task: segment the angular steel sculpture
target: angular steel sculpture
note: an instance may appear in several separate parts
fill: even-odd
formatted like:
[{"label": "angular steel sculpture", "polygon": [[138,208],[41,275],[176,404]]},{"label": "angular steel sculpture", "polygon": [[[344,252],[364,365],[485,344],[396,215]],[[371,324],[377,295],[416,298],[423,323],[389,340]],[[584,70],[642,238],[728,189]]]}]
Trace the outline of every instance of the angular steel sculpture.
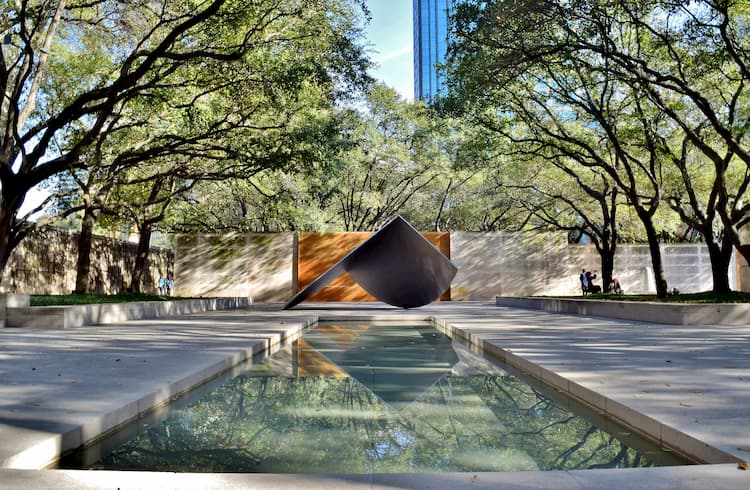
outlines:
[{"label": "angular steel sculpture", "polygon": [[363,289],[379,300],[394,306],[405,308],[412,308],[422,306],[435,300],[449,287],[458,270],[449,260],[402,217],[397,216],[289,300],[283,309],[292,308],[322,289],[346,271]]}]

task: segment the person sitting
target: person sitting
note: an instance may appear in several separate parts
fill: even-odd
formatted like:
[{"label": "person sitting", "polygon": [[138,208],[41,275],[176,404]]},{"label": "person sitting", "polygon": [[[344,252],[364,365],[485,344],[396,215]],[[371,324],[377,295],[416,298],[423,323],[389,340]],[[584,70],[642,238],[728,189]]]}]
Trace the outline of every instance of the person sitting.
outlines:
[{"label": "person sitting", "polygon": [[601,291],[601,287],[599,286],[594,284],[593,281],[597,276],[596,274],[592,274],[589,270],[585,272],[587,282],[588,284],[588,292],[591,293],[600,293]]}]

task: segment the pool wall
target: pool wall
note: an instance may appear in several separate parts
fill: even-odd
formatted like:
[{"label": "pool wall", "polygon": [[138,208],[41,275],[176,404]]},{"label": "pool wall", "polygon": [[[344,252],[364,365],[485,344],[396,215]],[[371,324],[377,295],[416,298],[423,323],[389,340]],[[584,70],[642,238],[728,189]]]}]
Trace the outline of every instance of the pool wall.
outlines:
[{"label": "pool wall", "polygon": [[[234,353],[206,366],[195,366],[195,371],[186,371],[183,377],[147,394],[135,394],[135,399],[117,409],[87,419],[79,425],[73,425],[62,433],[49,432],[43,439],[0,461],[0,466],[12,468],[43,468],[53,463],[62,455],[83,445],[92,444],[125,425],[168,403],[175,398],[202,385],[262,352],[273,353],[283,343],[294,339],[305,329],[314,325],[319,321],[341,321],[343,316],[341,311],[331,314],[309,315],[303,318],[296,318],[286,324],[283,332],[270,333],[247,348],[235,348]],[[505,349],[498,347],[447,319],[442,319],[431,314],[410,313],[397,315],[387,314],[364,314],[348,311],[345,318],[352,321],[394,321],[403,322],[431,320],[437,329],[452,337],[457,337],[469,342],[476,351],[490,353],[500,362],[510,366],[598,411],[605,416],[699,462],[712,463],[731,463],[741,461],[737,457],[720,450],[594,391],[559,375]]]},{"label": "pool wall", "polygon": [[436,328],[450,337],[458,337],[468,342],[479,352],[487,352],[500,361],[582,403],[591,407],[620,424],[655,440],[664,446],[684,455],[697,462],[707,464],[738,463],[743,461],[733,455],[705,443],[637,411],[623,404],[611,399],[525,359],[513,353],[508,349],[503,349],[440,318],[433,317],[432,321]]},{"label": "pool wall", "polygon": [[750,304],[743,303],[699,304],[644,302],[605,300],[573,299],[537,297],[505,297],[497,296],[495,302],[497,306],[528,309],[548,312],[577,314],[676,325],[747,325],[750,314]]},{"label": "pool wall", "polygon": [[[303,330],[315,324],[316,320],[312,316],[305,319],[301,318],[288,326],[285,332],[270,333],[263,338],[255,340],[246,348],[237,347],[233,354],[225,356],[220,360],[203,366],[198,364],[195,371],[185,373],[184,377],[146,394],[135,394],[134,399],[113,410],[109,410],[94,417],[88,417],[79,424],[66,424],[67,430],[55,434],[55,429],[49,430],[48,435],[28,446],[21,451],[0,460],[0,467],[26,469],[42,469],[54,464],[62,456],[82,446],[93,444],[134,421],[169,403],[174,399],[195,389],[258,355],[265,353],[269,355],[276,351],[282,345],[297,338]],[[171,359],[164,359],[163,363],[169,363]],[[88,369],[97,369],[96,365]],[[152,369],[159,369],[155,364]]]}]

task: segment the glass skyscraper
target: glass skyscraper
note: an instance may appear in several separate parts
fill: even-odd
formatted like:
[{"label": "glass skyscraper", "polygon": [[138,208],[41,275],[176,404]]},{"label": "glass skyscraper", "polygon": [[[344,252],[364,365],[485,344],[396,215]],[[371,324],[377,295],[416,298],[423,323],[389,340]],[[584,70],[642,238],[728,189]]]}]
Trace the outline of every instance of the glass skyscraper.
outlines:
[{"label": "glass skyscraper", "polygon": [[428,100],[441,92],[445,82],[442,76],[438,76],[435,65],[445,61],[448,41],[448,19],[457,0],[413,0],[414,44],[414,100]]}]

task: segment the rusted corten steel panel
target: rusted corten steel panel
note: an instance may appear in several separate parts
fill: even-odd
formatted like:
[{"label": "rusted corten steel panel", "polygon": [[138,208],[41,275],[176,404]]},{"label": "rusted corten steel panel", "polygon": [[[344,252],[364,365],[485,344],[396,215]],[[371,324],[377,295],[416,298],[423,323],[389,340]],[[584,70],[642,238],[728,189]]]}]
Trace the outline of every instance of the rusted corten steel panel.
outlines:
[{"label": "rusted corten steel panel", "polygon": [[[372,235],[372,232],[337,232],[333,233],[299,233],[298,238],[298,276],[297,291],[300,291]],[[326,287],[312,296],[306,301],[331,302],[357,302],[378,301],[352,279],[348,273],[345,272]],[[450,259],[450,233],[438,232],[423,232],[422,235],[434,246]],[[450,288],[439,298],[442,302],[450,299]]]},{"label": "rusted corten steel panel", "polygon": [[[283,308],[290,308],[305,300],[322,301],[321,296],[330,301],[370,301],[376,299],[392,305],[407,308],[422,306],[436,300],[443,292],[448,290],[457,270],[450,260],[449,239],[436,233],[430,238],[446,251],[441,251],[404,219],[398,215],[373,234],[359,234],[346,240],[336,240],[336,233],[325,236],[327,243],[319,243],[320,236],[302,236],[299,241],[298,256],[298,292]],[[326,296],[321,293],[332,284],[334,292]],[[363,291],[361,295],[356,292],[360,285]],[[351,248],[351,242],[360,243]]]}]

